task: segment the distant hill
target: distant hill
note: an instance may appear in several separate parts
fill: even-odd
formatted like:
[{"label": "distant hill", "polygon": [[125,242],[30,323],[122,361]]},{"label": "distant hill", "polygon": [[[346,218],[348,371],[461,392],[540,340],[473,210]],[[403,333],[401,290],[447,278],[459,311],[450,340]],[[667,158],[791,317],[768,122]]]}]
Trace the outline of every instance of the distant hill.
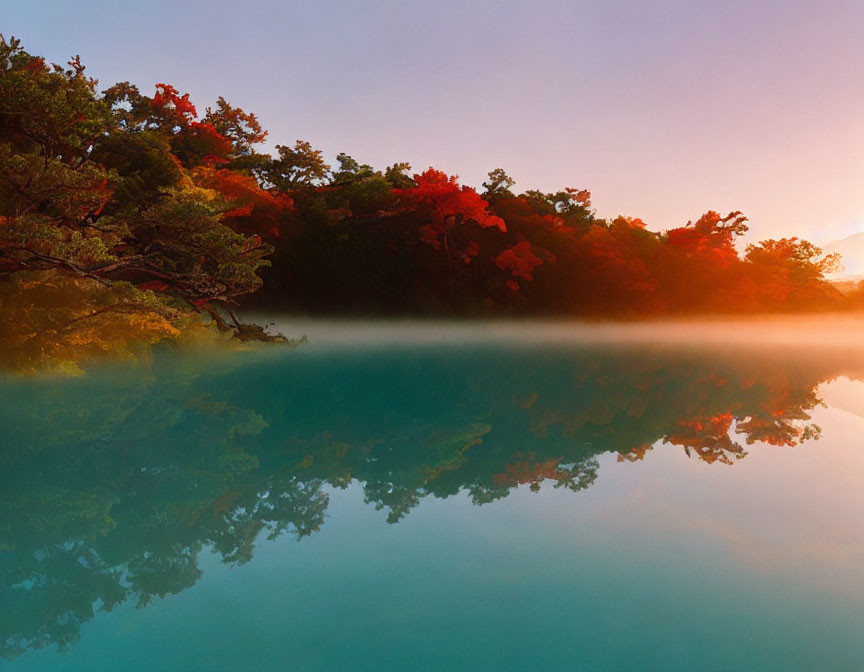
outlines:
[{"label": "distant hill", "polygon": [[831,283],[843,294],[848,294],[857,289],[860,282],[864,279],[864,275],[842,275],[828,278]]},{"label": "distant hill", "polygon": [[847,237],[822,246],[825,253],[839,253],[843,258],[844,270],[839,273],[832,276],[831,280],[845,281],[850,280],[850,276],[864,275],[864,232],[860,232]]}]

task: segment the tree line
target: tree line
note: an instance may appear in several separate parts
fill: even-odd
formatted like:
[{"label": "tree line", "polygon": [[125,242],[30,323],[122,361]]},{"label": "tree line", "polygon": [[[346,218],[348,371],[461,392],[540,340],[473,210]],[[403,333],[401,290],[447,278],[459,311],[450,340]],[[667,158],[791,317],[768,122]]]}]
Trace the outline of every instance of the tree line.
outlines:
[{"label": "tree line", "polygon": [[859,295],[843,296],[824,278],[840,261],[798,237],[772,239],[748,245],[742,256],[734,242],[748,230],[744,214],[708,212],[682,226],[653,232],[637,217],[598,218],[585,188],[517,192],[505,170],[493,169],[479,191],[432,167],[415,173],[407,162],[376,169],[342,152],[332,167],[308,141],[276,146],[274,155],[259,150],[268,136],[255,115],[220,99],[202,112],[177,88],[160,82],[149,96],[127,81],[100,90],[77,57],[61,66],[27,53],[17,40],[0,38],[0,308],[9,325],[6,351],[16,351],[21,369],[107,352],[127,352],[142,343],[182,339],[199,330],[203,320],[241,338],[278,338],[237,318],[244,306],[308,314],[419,315],[538,315],[631,317],[704,313],[744,313],[839,309],[859,305]]}]

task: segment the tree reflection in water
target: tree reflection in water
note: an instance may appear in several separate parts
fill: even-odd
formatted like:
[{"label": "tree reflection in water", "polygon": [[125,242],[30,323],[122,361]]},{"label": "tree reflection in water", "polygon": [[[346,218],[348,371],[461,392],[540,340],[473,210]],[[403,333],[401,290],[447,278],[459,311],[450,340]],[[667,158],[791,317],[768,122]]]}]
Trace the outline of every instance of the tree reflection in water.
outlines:
[{"label": "tree reflection in water", "polygon": [[680,446],[694,459],[733,465],[757,441],[789,447],[820,435],[808,412],[820,403],[817,385],[840,375],[855,375],[849,353],[668,351],[660,348],[549,349],[434,349],[399,353],[244,353],[215,373],[213,360],[163,357],[148,366],[106,369],[75,380],[5,382],[0,388],[2,463],[0,475],[0,571],[3,608],[0,612],[0,653],[9,658],[52,643],[62,650],[78,640],[81,623],[130,599],[140,607],[194,585],[202,575],[197,558],[202,549],[212,549],[228,564],[243,564],[252,558],[256,542],[288,534],[300,539],[321,529],[329,502],[328,491],[357,482],[370,505],[386,511],[388,523],[396,523],[428,496],[444,498],[464,491],[478,506],[502,498],[520,485],[584,490],[597,480],[598,454],[614,452],[620,460],[641,461],[658,442]]}]

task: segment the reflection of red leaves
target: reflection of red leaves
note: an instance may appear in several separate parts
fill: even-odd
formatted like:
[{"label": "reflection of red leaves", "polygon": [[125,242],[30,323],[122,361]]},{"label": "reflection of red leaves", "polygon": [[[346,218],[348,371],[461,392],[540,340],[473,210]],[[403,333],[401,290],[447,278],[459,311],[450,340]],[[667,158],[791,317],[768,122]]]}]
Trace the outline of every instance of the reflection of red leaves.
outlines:
[{"label": "reflection of red leaves", "polygon": [[679,424],[683,427],[690,427],[696,431],[701,432],[706,432],[712,435],[727,434],[731,426],[733,418],[730,413],[722,413],[699,420],[683,421]]},{"label": "reflection of red leaves", "polygon": [[227,513],[230,509],[232,502],[239,497],[243,493],[240,491],[233,491],[231,492],[225,492],[213,501],[212,509],[214,518]]},{"label": "reflection of red leaves", "polygon": [[528,409],[533,408],[537,401],[539,396],[537,391],[535,389],[529,396],[524,399],[518,404],[521,409]]},{"label": "reflection of red leaves", "polygon": [[513,485],[538,482],[547,478],[557,480],[561,477],[558,458],[553,458],[542,462],[522,461],[505,464],[505,473],[493,474],[493,482],[496,486]]},{"label": "reflection of red leaves", "polygon": [[682,446],[689,456],[691,449],[701,460],[710,464],[716,461],[731,465],[731,456],[741,457],[745,454],[740,445],[732,441],[729,435],[734,417],[729,413],[722,413],[717,415],[687,420],[682,420],[678,423],[681,431],[667,436],[665,440],[674,445]]},{"label": "reflection of red leaves", "polygon": [[519,291],[520,287],[519,283],[516,282],[512,280],[508,280],[506,283],[506,286],[513,291]]},{"label": "reflection of red leaves", "polygon": [[643,460],[648,452],[654,448],[651,444],[643,444],[626,453],[619,453],[617,456],[617,462],[621,463],[626,461],[629,462],[637,462]]}]

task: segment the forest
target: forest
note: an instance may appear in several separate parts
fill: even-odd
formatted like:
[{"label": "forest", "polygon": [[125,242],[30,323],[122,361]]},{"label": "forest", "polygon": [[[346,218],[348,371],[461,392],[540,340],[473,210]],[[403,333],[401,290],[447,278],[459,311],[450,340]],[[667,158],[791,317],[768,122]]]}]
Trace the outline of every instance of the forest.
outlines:
[{"label": "forest", "polygon": [[797,237],[764,240],[739,251],[736,242],[748,229],[745,214],[708,211],[688,222],[657,232],[635,217],[598,218],[588,190],[580,187],[519,192],[504,169],[493,169],[479,191],[432,166],[415,173],[406,161],[377,169],[341,152],[332,166],[307,140],[276,146],[272,155],[262,150],[268,135],[255,115],[220,98],[202,112],[177,88],[162,82],[146,93],[127,81],[102,89],[77,57],[60,66],[26,52],[17,39],[0,37],[0,314],[6,329],[0,352],[4,368],[25,372],[48,368],[73,370],[81,360],[100,355],[122,356],[148,344],[223,337],[283,341],[283,337],[242,321],[243,310],[308,315],[485,317],[522,316],[634,319],[668,316],[847,310],[861,306],[863,291],[841,294],[824,276],[840,267],[840,259]]}]

